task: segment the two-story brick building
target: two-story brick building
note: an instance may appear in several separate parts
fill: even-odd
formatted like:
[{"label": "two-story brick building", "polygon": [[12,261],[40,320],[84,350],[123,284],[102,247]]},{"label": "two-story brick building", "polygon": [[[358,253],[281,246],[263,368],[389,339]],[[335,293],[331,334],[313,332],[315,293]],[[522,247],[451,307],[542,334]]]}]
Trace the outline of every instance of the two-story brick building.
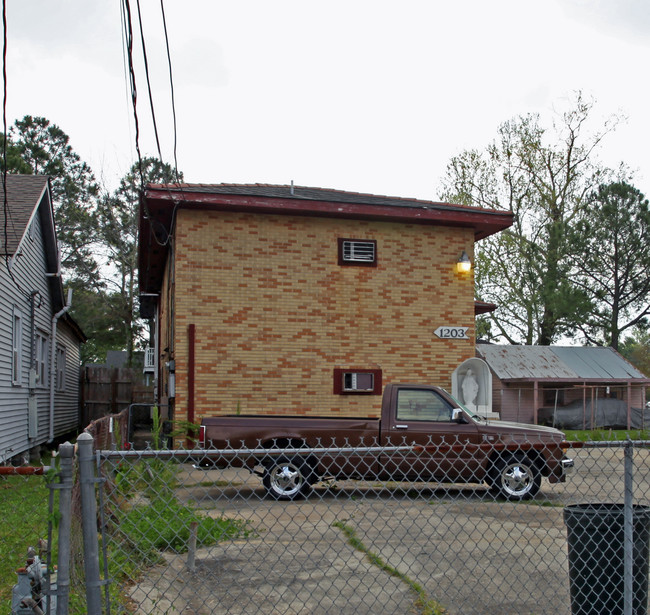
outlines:
[{"label": "two-story brick building", "polygon": [[141,306],[144,316],[157,318],[156,358],[159,401],[170,406],[173,419],[198,421],[204,415],[244,413],[379,415],[383,386],[389,382],[427,382],[449,387],[454,367],[475,354],[474,315],[491,306],[474,302],[473,270],[462,272],[458,261],[472,259],[474,242],[511,226],[510,213],[449,204],[293,186],[221,185],[149,185],[141,204],[139,255]]}]

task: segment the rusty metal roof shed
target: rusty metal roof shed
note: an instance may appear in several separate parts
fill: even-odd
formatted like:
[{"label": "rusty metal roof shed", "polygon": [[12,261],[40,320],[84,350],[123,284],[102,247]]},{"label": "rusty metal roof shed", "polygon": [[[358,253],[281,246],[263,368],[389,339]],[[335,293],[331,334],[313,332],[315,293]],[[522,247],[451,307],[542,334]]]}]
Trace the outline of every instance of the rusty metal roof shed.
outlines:
[{"label": "rusty metal roof shed", "polygon": [[499,380],[542,381],[621,382],[629,382],[650,384],[650,379],[634,367],[612,348],[604,347],[527,346],[507,346],[479,344],[477,348],[478,355],[486,361]]}]

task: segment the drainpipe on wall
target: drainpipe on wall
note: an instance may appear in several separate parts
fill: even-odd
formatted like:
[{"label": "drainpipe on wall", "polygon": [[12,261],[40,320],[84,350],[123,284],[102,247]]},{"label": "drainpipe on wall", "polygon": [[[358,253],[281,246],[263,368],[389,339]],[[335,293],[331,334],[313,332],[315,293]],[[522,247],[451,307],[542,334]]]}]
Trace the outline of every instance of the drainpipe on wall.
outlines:
[{"label": "drainpipe on wall", "polygon": [[50,361],[50,390],[49,413],[49,436],[48,443],[52,442],[54,438],[54,418],[55,396],[56,374],[56,367],[55,362],[56,354],[56,336],[58,319],[71,308],[72,288],[69,287],[66,304],[62,309],[54,315],[52,319],[51,338]]}]

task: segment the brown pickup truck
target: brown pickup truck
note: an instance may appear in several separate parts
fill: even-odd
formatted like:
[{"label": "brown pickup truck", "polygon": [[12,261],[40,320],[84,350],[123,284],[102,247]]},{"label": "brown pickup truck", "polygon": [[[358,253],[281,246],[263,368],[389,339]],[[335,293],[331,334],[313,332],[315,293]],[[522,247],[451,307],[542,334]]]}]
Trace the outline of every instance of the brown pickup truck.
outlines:
[{"label": "brown pickup truck", "polygon": [[[564,433],[552,428],[525,424],[490,421],[474,416],[445,391],[435,386],[408,384],[387,384],[384,391],[381,418],[339,418],[257,415],[203,418],[199,441],[206,454],[196,465],[224,467],[228,465],[246,466],[250,471],[260,475],[269,494],[276,499],[291,500],[308,491],[311,486],[324,478],[457,483],[487,483],[493,493],[513,501],[534,497],[540,488],[542,475],[552,482],[563,482],[573,462],[564,455]],[[233,449],[245,449],[246,453],[232,457]]]}]

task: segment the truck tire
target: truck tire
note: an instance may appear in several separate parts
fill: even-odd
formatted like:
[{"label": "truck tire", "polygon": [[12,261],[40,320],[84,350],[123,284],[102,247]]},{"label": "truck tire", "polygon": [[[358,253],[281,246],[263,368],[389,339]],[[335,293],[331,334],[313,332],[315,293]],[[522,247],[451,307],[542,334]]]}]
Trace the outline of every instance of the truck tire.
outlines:
[{"label": "truck tire", "polygon": [[532,498],[539,492],[541,485],[541,475],[539,470],[536,466],[525,454],[515,453],[500,457],[495,461],[491,470],[489,480],[492,493],[499,495],[510,501],[518,501]]},{"label": "truck tire", "polygon": [[280,457],[270,462],[266,466],[263,478],[263,484],[270,496],[275,499],[280,500],[293,500],[308,492],[310,488],[310,478],[313,472],[307,461],[300,457],[286,458],[288,457]]}]

